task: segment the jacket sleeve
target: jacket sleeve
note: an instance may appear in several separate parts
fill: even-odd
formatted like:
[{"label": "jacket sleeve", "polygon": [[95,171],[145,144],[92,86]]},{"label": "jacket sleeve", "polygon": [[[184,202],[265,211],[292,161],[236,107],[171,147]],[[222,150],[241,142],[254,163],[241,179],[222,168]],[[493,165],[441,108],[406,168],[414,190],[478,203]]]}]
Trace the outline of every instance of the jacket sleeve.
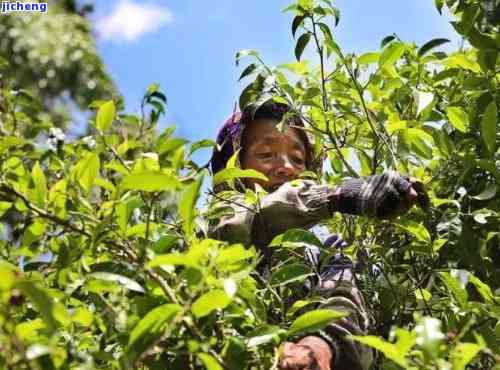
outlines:
[{"label": "jacket sleeve", "polygon": [[218,202],[219,206],[231,207],[232,213],[222,217],[215,225],[210,226],[209,234],[217,239],[235,243],[242,243],[246,245],[255,244],[264,244],[269,242],[276,236],[292,228],[307,228],[331,216],[333,212],[330,199],[334,196],[334,189],[327,185],[320,185],[310,180],[286,182],[275,191],[262,197],[255,205],[245,204],[243,195],[237,195]]},{"label": "jacket sleeve", "polygon": [[315,294],[319,295],[326,300],[321,308],[326,308],[347,313],[347,316],[331,324],[318,334],[329,343],[333,353],[332,369],[339,370],[368,370],[374,361],[374,351],[358,342],[347,340],[345,336],[352,335],[366,335],[369,325],[369,317],[363,297],[361,293],[356,286],[352,279],[344,279],[340,278],[339,280],[329,280],[323,281],[315,288]]}]

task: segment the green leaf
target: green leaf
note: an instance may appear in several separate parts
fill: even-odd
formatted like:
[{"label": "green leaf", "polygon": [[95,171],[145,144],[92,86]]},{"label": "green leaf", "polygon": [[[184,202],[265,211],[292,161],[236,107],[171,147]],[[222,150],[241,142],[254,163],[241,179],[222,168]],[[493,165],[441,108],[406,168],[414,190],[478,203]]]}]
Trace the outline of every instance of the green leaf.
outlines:
[{"label": "green leaf", "polygon": [[257,64],[253,63],[252,63],[245,68],[241,74],[238,80],[239,81],[255,72],[258,68]]},{"label": "green leaf", "polygon": [[302,61],[304,62],[295,62],[283,64],[278,67],[280,67],[299,75],[303,75],[307,73],[308,72],[307,61]]},{"label": "green leaf", "polygon": [[157,171],[145,171],[147,172],[135,173],[131,174],[127,176],[122,180],[121,184],[124,189],[136,190],[148,192],[167,191],[171,191],[177,189],[181,185],[179,181],[176,177]]},{"label": "green leaf", "polygon": [[326,41],[329,42],[333,41],[333,36],[329,27],[327,24],[320,22],[317,23],[317,24],[321,30]]},{"label": "green leaf", "polygon": [[482,297],[486,303],[492,303],[495,301],[495,297],[492,290],[489,285],[488,285],[483,282],[478,278],[475,276],[471,274],[469,277],[469,281],[474,285],[476,289]]},{"label": "green leaf", "polygon": [[288,332],[288,336],[298,336],[302,335],[306,333],[314,332],[322,329],[334,321],[342,318],[348,315],[347,313],[337,311],[328,309],[318,309],[306,313],[298,317],[292,324]]},{"label": "green leaf", "polygon": [[403,137],[409,147],[415,153],[426,159],[432,159],[432,145],[434,141],[431,135],[421,129],[415,128],[410,128],[402,130]]},{"label": "green leaf", "polygon": [[11,208],[13,204],[9,202],[0,201],[0,217],[1,217]]},{"label": "green leaf", "polygon": [[496,194],[497,189],[497,185],[493,183],[491,183],[479,194],[476,196],[472,196],[471,198],[479,200],[488,200],[494,198]]},{"label": "green leaf", "polygon": [[403,43],[399,42],[392,42],[386,46],[383,50],[380,56],[379,63],[379,68],[387,67],[388,66],[392,66],[402,56],[406,49],[406,47]]},{"label": "green leaf", "polygon": [[47,190],[47,181],[43,171],[40,166],[39,162],[36,162],[32,170],[32,179],[33,179],[36,203],[39,207],[44,208],[45,206],[45,202]]},{"label": "green leaf", "polygon": [[224,370],[224,369],[218,362],[214,357],[206,353],[198,353],[197,356],[203,364],[207,370]]},{"label": "green leaf", "polygon": [[180,138],[174,138],[167,140],[163,141],[159,141],[159,142],[157,146],[156,151],[161,155],[172,152],[176,150],[186,144],[188,141],[184,139]]},{"label": "green leaf", "polygon": [[258,57],[259,55],[257,51],[253,50],[241,50],[236,53],[235,61],[237,66],[238,66],[240,60],[245,57],[248,56]]},{"label": "green leaf", "polygon": [[105,132],[110,128],[113,121],[116,113],[116,109],[115,105],[113,101],[107,101],[100,106],[97,113],[96,120],[96,126],[101,132]]},{"label": "green leaf", "polygon": [[465,370],[467,364],[482,350],[482,346],[474,343],[458,343],[456,347],[451,351],[451,361],[453,366],[453,370]]},{"label": "green leaf", "polygon": [[100,163],[99,156],[94,153],[87,153],[85,157],[81,160],[80,160],[76,166],[76,171],[75,173],[76,179],[83,189],[88,193],[91,189],[97,176],[99,172],[100,167]]},{"label": "green leaf", "polygon": [[468,124],[469,126],[467,113],[460,108],[458,107],[448,107],[447,110],[447,115],[450,122],[455,128],[461,132],[465,133],[468,126]]},{"label": "green leaf", "polygon": [[128,346],[125,351],[125,358],[126,368],[132,368],[136,360],[163,335],[169,324],[171,324],[177,314],[181,311],[181,307],[176,304],[165,304],[151,310],[139,321],[130,334]]},{"label": "green leaf", "polygon": [[380,57],[380,53],[372,52],[367,52],[357,57],[357,62],[360,66],[361,65],[376,63],[378,62]]},{"label": "green leaf", "polygon": [[386,341],[379,337],[370,335],[364,336],[352,336],[352,335],[347,338],[356,341],[366,345],[375,349],[383,353],[385,357],[393,361],[400,366],[407,369],[407,361],[405,357],[406,352],[400,351],[396,345]]},{"label": "green leaf", "polygon": [[250,348],[257,347],[263,344],[271,343],[271,342],[275,343],[279,343],[280,335],[287,333],[282,329],[275,325],[265,325],[254,330],[248,334],[247,346]]},{"label": "green leaf", "polygon": [[[246,248],[241,244],[237,244],[226,248],[221,250],[218,254],[215,261],[221,270],[231,270],[239,267],[240,263],[249,259],[257,256],[254,250],[250,250]],[[246,261],[243,265],[247,266]]]},{"label": "green leaf", "polygon": [[311,34],[309,33],[304,33],[306,34],[301,35],[298,40],[295,49],[295,55],[297,60],[300,61],[301,56],[311,37]]},{"label": "green leaf", "polygon": [[384,37],[381,42],[380,47],[380,48],[384,48],[385,46],[397,38],[396,37],[395,35],[391,35]]},{"label": "green leaf", "polygon": [[205,148],[211,148],[215,146],[216,145],[215,141],[207,139],[202,140],[198,141],[197,141],[190,145],[189,156],[190,156],[195,152],[200,149]]},{"label": "green leaf", "polygon": [[311,232],[301,229],[289,229],[283,234],[279,235],[274,238],[270,244],[270,248],[271,247],[281,246],[285,248],[299,248],[304,246],[310,244],[323,248],[323,243]]},{"label": "green leaf", "polygon": [[424,225],[413,221],[406,220],[395,224],[399,227],[403,229],[411,234],[417,238],[417,240],[421,241],[427,244],[431,244],[431,237],[428,231]]},{"label": "green leaf", "polygon": [[159,255],[155,257],[147,264],[149,267],[153,267],[170,265],[174,265],[194,267],[198,267],[198,264],[192,259],[188,255],[179,253],[170,253],[166,254]]},{"label": "green leaf", "polygon": [[193,222],[196,212],[196,203],[199,197],[200,193],[200,188],[203,182],[204,177],[202,175],[191,184],[185,188],[181,196],[178,206],[178,212],[183,221],[183,229],[187,235],[191,235],[193,230]]},{"label": "green leaf", "polygon": [[492,100],[488,105],[483,115],[480,126],[481,136],[489,153],[494,154],[496,149],[496,137],[498,121],[496,101]]},{"label": "green leaf", "polygon": [[248,169],[244,170],[239,168],[233,167],[235,168],[227,168],[216,173],[213,178],[213,186],[224,182],[233,180],[237,178],[251,178],[258,179],[264,181],[268,181],[267,177],[261,173],[257,171],[252,169]]},{"label": "green leaf", "polygon": [[450,40],[443,38],[437,38],[429,41],[422,46],[418,51],[418,56],[422,57],[423,56],[429,51],[437,47],[446,43],[450,42]]},{"label": "green leaf", "polygon": [[477,56],[477,60],[484,72],[493,71],[495,70],[496,64],[497,59],[499,54],[497,50],[492,50],[482,49],[484,50],[479,50]]},{"label": "green leaf", "polygon": [[441,15],[442,13],[442,9],[444,5],[444,0],[435,0],[435,4],[436,8]]},{"label": "green leaf", "polygon": [[497,45],[495,39],[486,34],[481,33],[476,27],[472,28],[467,36],[468,40],[472,46],[478,49],[495,50],[497,49]]},{"label": "green leaf", "polygon": [[198,318],[206,316],[216,309],[222,309],[228,306],[231,301],[230,297],[224,291],[219,289],[216,289],[204,294],[200,297],[192,304],[191,309],[193,314]]},{"label": "green leaf", "polygon": [[135,281],[125,276],[117,274],[105,272],[96,272],[88,275],[89,278],[92,279],[104,280],[105,281],[114,282],[128,289],[129,290],[144,293],[145,291],[143,287]]},{"label": "green leaf", "polygon": [[93,313],[88,309],[84,307],[78,307],[74,312],[71,318],[73,322],[74,322],[84,327],[89,327],[92,325],[94,318]]},{"label": "green leaf", "polygon": [[292,22],[292,35],[295,39],[295,35],[296,31],[298,28],[303,22],[306,17],[302,15],[299,15],[295,17]]},{"label": "green leaf", "polygon": [[24,144],[26,142],[23,138],[19,138],[14,136],[5,136],[7,137],[0,138],[0,153],[4,152],[7,149]]},{"label": "green leaf", "polygon": [[0,292],[3,291],[10,290],[12,286],[13,286],[16,280],[16,276],[17,270],[14,266],[7,262],[2,260],[0,260]]},{"label": "green leaf", "polygon": [[307,271],[303,263],[298,263],[296,264],[290,264],[282,266],[278,270],[273,272],[271,278],[271,283],[273,286],[278,285],[282,286],[293,282],[305,280],[306,277],[311,275]]},{"label": "green leaf", "polygon": [[239,103],[240,110],[245,109],[248,105],[253,103],[257,101],[264,88],[265,84],[265,79],[262,74],[258,74],[255,80],[243,89],[242,93],[240,94]]},{"label": "green leaf", "polygon": [[128,223],[133,210],[139,207],[143,204],[142,200],[138,197],[130,197],[126,199],[122,199],[118,205],[117,205],[115,210],[116,214],[117,223],[121,231],[124,235],[126,232],[128,227]]},{"label": "green leaf", "polygon": [[39,331],[46,328],[46,326],[42,319],[38,318],[36,319],[20,323],[15,327],[15,332],[18,337],[21,341],[29,341],[37,338]]},{"label": "green leaf", "polygon": [[18,283],[17,287],[27,296],[34,305],[39,312],[46,326],[49,331],[52,335],[59,326],[58,322],[54,316],[54,309],[53,298],[49,296],[45,290],[40,288],[30,281],[25,280]]}]

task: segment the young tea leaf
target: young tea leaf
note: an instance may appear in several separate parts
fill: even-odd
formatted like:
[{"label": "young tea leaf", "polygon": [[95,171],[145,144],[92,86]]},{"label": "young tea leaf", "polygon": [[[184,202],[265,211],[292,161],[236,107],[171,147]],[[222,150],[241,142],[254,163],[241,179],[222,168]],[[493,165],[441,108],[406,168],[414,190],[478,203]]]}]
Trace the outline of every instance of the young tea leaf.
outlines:
[{"label": "young tea leaf", "polygon": [[399,350],[397,346],[376,336],[368,335],[366,336],[349,336],[348,338],[356,341],[371,347],[375,349],[384,354],[385,357],[393,361],[400,366],[407,369],[407,361],[405,357],[405,352]]},{"label": "young tea leaf", "polygon": [[181,196],[178,206],[178,212],[183,221],[183,228],[187,235],[192,235],[193,222],[196,212],[196,203],[199,197],[200,193],[200,188],[204,178],[202,175],[191,184],[185,188]]},{"label": "young tea leaf", "polygon": [[469,362],[480,352],[483,346],[473,343],[458,343],[456,347],[451,351],[451,361],[453,366],[453,370],[464,370]]},{"label": "young tea leaf", "polygon": [[334,321],[347,316],[346,313],[328,309],[318,309],[306,313],[298,317],[292,324],[288,331],[288,335],[291,336],[302,335],[306,333],[314,332],[322,329]]},{"label": "young tea leaf", "polygon": [[204,317],[209,314],[213,311],[217,309],[222,309],[228,306],[231,301],[230,297],[224,291],[219,289],[215,289],[203,295],[196,300],[192,305],[191,309],[193,314],[198,318]]},{"label": "young tea leaf", "polygon": [[400,59],[406,49],[406,47],[403,43],[399,42],[392,42],[384,48],[380,56],[379,63],[379,68],[381,68],[393,65],[396,61]]},{"label": "young tea leaf", "polygon": [[197,356],[203,364],[206,369],[209,370],[224,370],[224,369],[217,361],[214,357],[208,354],[204,353],[198,353]]},{"label": "young tea leaf", "polygon": [[301,35],[298,40],[295,49],[295,55],[297,60],[300,61],[301,56],[311,37],[311,34],[309,33],[304,33],[306,34]]},{"label": "young tea leaf", "polygon": [[89,152],[83,159],[79,161],[76,167],[76,171],[75,175],[77,180],[81,186],[86,192],[90,191],[99,172],[100,167],[100,163],[99,156],[95,153],[91,153]]},{"label": "young tea leaf", "polygon": [[176,304],[164,304],[148,312],[131,331],[128,345],[125,351],[124,360],[126,367],[124,368],[134,368],[134,363],[142,354],[145,351],[161,337],[167,327],[181,310],[180,306]]},{"label": "young tea leaf", "polygon": [[135,281],[125,276],[117,274],[106,272],[96,272],[90,274],[88,278],[102,280],[116,283],[130,290],[142,293],[146,292],[143,287]]},{"label": "young tea leaf", "polygon": [[128,175],[122,180],[121,184],[124,189],[137,190],[148,192],[167,191],[171,191],[176,189],[180,186],[180,182],[176,177],[157,171],[147,171],[145,172],[137,173]]},{"label": "young tea leaf", "polygon": [[438,38],[431,40],[424,44],[418,51],[418,56],[422,57],[423,56],[432,49],[444,44],[450,42],[450,40],[443,38]]},{"label": "young tea leaf", "polygon": [[298,28],[303,22],[306,17],[302,15],[298,15],[293,19],[292,26],[292,34],[295,39],[295,34]]},{"label": "young tea leaf", "polygon": [[221,183],[239,178],[251,178],[258,179],[264,181],[268,181],[267,177],[261,173],[255,170],[251,169],[244,170],[239,168],[233,167],[235,168],[227,168],[221,171],[214,175],[213,180],[213,184],[214,186]]},{"label": "young tea leaf", "polygon": [[468,118],[467,113],[460,108],[458,107],[448,107],[447,111],[447,115],[450,122],[455,128],[461,132],[465,133],[467,129],[468,125]]},{"label": "young tea leaf", "polygon": [[107,101],[100,106],[97,113],[96,120],[96,127],[102,132],[107,131],[111,126],[116,114],[116,109],[115,105],[113,101]]},{"label": "young tea leaf", "polygon": [[238,80],[239,81],[255,72],[258,68],[258,66],[254,63],[252,63],[245,68],[241,74]]},{"label": "young tea leaf", "polygon": [[481,136],[489,153],[492,154],[496,151],[496,137],[498,121],[497,107],[495,99],[488,104],[488,105],[483,115],[480,126]]},{"label": "young tea leaf", "polygon": [[34,185],[35,197],[36,203],[39,207],[44,208],[47,191],[47,181],[43,171],[38,161],[33,167],[32,172],[32,177]]}]

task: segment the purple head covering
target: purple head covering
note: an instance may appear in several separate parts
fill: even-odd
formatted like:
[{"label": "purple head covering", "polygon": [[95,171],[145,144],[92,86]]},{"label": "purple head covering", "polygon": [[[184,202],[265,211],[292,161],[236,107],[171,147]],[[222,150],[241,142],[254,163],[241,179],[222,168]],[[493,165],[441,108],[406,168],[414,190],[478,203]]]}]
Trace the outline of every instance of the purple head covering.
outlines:
[{"label": "purple head covering", "polygon": [[239,143],[243,129],[243,125],[241,123],[241,119],[242,115],[241,112],[235,112],[226,121],[218,133],[216,141],[216,148],[214,148],[213,154],[210,162],[212,171],[213,175],[214,174],[225,168],[228,161],[238,148],[236,148],[236,144]]}]

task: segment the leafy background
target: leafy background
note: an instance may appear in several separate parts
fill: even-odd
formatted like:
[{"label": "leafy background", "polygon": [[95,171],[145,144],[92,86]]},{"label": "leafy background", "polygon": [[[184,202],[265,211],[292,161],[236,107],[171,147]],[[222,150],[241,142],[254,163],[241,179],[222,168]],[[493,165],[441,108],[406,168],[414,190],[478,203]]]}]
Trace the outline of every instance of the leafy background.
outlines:
[{"label": "leafy background", "polygon": [[[47,51],[49,68],[53,62],[54,82],[43,86],[37,60],[17,63],[27,68],[16,68],[16,56],[31,59],[23,47],[30,36],[14,33],[2,49],[0,109],[0,209],[2,224],[0,278],[0,363],[6,369],[133,368],[276,369],[280,343],[322,327],[340,316],[338,312],[314,309],[318,302],[302,300],[287,308],[284,304],[310,273],[300,257],[301,241],[315,242],[312,234],[294,229],[273,241],[274,252],[283,254],[285,263],[273,268],[271,281],[264,281],[254,272],[259,257],[254,249],[206,238],[205,221],[221,216],[215,210],[201,215],[196,205],[207,170],[190,158],[197,150],[213,147],[211,139],[190,143],[174,134],[174,126],[157,130],[166,109],[166,98],[157,84],[150,85],[140,102],[140,114],[128,114],[99,60],[86,15],[89,10],[65,0],[50,9],[81,34],[64,49],[67,56],[80,50],[81,59],[58,66],[56,53]],[[381,351],[375,369],[498,369],[499,349],[499,197],[500,165],[498,121],[498,1],[451,0],[434,2],[438,12],[448,9],[454,18],[453,27],[464,41],[458,49],[445,50],[446,39],[437,38],[418,46],[395,35],[383,39],[379,50],[357,54],[343,51],[334,37],[340,11],[329,1],[298,0],[287,9],[293,16],[291,25],[295,56],[289,63],[273,66],[255,50],[242,50],[235,56],[245,82],[239,106],[271,97],[289,103],[308,123],[317,153],[327,157],[324,181],[334,185],[349,176],[364,176],[394,168],[422,180],[431,196],[431,208],[415,211],[391,223],[337,215],[327,224],[350,242],[349,254],[366,266],[359,279],[375,318],[371,336],[353,338]],[[85,136],[71,140],[64,136],[69,117],[59,111],[57,101],[69,91],[68,99],[83,108],[89,104],[94,113]],[[52,27],[39,17],[2,16],[1,25],[11,27]],[[239,174],[231,168],[216,181],[228,180]],[[307,63],[302,57],[315,54],[319,64]],[[65,37],[55,29],[50,42]],[[89,93],[89,72],[97,85]],[[260,195],[247,192],[249,202]]]}]

